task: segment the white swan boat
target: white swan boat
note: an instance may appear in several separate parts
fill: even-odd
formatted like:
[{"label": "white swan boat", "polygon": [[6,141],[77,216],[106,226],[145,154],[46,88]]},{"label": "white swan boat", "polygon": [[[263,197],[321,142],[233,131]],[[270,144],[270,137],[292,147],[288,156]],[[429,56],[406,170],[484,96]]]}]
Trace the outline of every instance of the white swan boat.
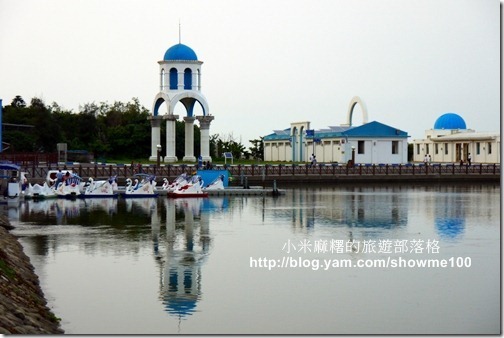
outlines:
[{"label": "white swan boat", "polygon": [[189,181],[190,179],[186,173],[183,173],[177,177],[170,183],[165,187],[165,185],[163,185],[163,190],[165,190],[168,192],[172,192],[179,188],[181,186],[185,185],[190,182]]},{"label": "white swan boat", "polygon": [[225,189],[224,182],[224,175],[219,175],[212,183],[203,188],[203,191],[224,190]]},{"label": "white swan boat", "polygon": [[115,175],[108,180],[104,180],[94,181],[94,178],[89,178],[88,182],[86,183],[84,192],[81,195],[81,197],[89,198],[104,197],[118,197],[117,189],[118,189]]},{"label": "white swan boat", "polygon": [[75,198],[81,194],[81,185],[82,179],[77,174],[73,174],[71,175],[67,175],[63,182],[59,183],[55,190],[56,194],[60,197],[65,198]]},{"label": "white swan boat", "polygon": [[25,190],[24,194],[26,199],[45,199],[54,198],[58,197],[56,190],[48,186],[47,182],[44,182],[43,186],[37,183],[33,185],[30,182]]},{"label": "white swan boat", "polygon": [[137,178],[134,179],[134,185],[132,180],[129,177],[126,181],[126,185],[125,192],[120,195],[123,197],[137,197],[135,198],[144,197],[155,197],[158,195],[156,191],[156,185],[155,176],[142,174],[136,174],[135,177],[143,177],[141,181]]},{"label": "white swan boat", "polygon": [[208,197],[208,193],[203,190],[204,182],[199,175],[195,175],[191,177],[190,181],[185,184],[180,186],[173,191],[167,193],[168,197],[176,198],[181,197]]},{"label": "white swan boat", "polygon": [[170,184],[168,179],[166,178],[164,178],[163,181],[163,185],[161,186],[161,190],[165,190],[164,191],[168,190],[168,188]]}]

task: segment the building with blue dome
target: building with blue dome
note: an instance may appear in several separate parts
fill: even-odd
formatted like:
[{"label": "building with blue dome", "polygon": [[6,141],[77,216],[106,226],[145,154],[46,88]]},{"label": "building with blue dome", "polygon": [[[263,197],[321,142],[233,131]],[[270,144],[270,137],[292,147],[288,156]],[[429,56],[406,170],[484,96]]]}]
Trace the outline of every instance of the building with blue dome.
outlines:
[{"label": "building with blue dome", "polygon": [[[214,117],[210,115],[207,101],[201,92],[201,67],[203,62],[198,60],[197,55],[193,49],[180,42],[168,48],[159,64],[159,93],[155,96],[152,108],[152,114],[149,118],[151,122],[151,155],[149,160],[155,161],[163,147],[161,143],[161,123],[164,119],[166,123],[166,137],[164,162],[178,162],[175,152],[176,121],[180,117],[174,114],[175,106],[180,102],[184,107],[187,115],[183,117],[185,124],[185,151],[182,161],[195,162],[194,149],[194,121],[198,120],[200,127],[201,156],[203,161],[211,161],[209,143],[210,139],[209,126]],[[204,115],[194,116],[194,109],[196,102],[201,106]],[[164,102],[167,111],[159,111]]]},{"label": "building with blue dome", "polygon": [[500,133],[492,132],[478,132],[468,128],[464,119],[459,115],[453,112],[447,112],[439,116],[434,123],[433,128],[425,131],[425,138],[413,140],[413,162],[452,163],[500,163]]},{"label": "building with blue dome", "polygon": [[456,129],[460,129],[465,130],[466,128],[466,124],[464,120],[460,115],[453,113],[446,113],[442,115],[435,121],[433,129],[449,129],[451,130]]}]

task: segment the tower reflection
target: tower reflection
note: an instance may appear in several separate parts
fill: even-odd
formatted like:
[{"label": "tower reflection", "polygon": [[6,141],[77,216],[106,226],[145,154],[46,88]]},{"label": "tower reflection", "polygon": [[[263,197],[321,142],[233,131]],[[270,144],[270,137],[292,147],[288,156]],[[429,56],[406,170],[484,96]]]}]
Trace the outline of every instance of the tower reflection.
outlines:
[{"label": "tower reflection", "polygon": [[155,243],[154,251],[161,267],[160,286],[160,297],[166,311],[182,320],[196,312],[197,302],[201,299],[202,279],[202,267],[209,255],[211,244],[211,238],[209,228],[211,211],[226,209],[228,198],[214,198],[208,199],[189,198],[185,199],[166,199],[165,205],[166,209],[166,252],[162,255]]}]

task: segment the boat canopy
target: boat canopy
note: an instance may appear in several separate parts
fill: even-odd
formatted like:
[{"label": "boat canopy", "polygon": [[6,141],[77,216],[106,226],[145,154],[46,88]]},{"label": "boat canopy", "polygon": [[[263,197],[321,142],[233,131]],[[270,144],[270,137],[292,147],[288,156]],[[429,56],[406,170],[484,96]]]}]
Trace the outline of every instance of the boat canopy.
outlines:
[{"label": "boat canopy", "polygon": [[12,163],[0,163],[0,170],[5,170],[18,171],[20,170],[20,166],[17,165]]},{"label": "boat canopy", "polygon": [[3,179],[9,179],[13,177],[17,177],[19,175],[12,175],[12,172],[15,171],[19,172],[20,170],[20,166],[17,165],[12,163],[7,163],[3,162],[1,163],[0,164],[0,178]]}]

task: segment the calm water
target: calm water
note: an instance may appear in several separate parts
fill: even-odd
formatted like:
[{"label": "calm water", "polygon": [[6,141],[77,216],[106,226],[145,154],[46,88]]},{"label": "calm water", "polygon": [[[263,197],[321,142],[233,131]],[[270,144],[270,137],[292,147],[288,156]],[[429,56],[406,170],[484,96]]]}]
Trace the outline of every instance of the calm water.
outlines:
[{"label": "calm water", "polygon": [[[140,199],[53,200],[41,202],[25,202],[18,207],[3,208],[17,228],[12,232],[17,235],[35,267],[50,306],[58,317],[62,318],[62,328],[69,334],[196,334],[201,333],[262,334],[285,333],[320,334],[375,333],[500,334],[500,187],[496,185],[386,187],[380,186],[289,189],[284,197],[243,197],[196,199]],[[442,267],[417,267],[427,260]]]}]

